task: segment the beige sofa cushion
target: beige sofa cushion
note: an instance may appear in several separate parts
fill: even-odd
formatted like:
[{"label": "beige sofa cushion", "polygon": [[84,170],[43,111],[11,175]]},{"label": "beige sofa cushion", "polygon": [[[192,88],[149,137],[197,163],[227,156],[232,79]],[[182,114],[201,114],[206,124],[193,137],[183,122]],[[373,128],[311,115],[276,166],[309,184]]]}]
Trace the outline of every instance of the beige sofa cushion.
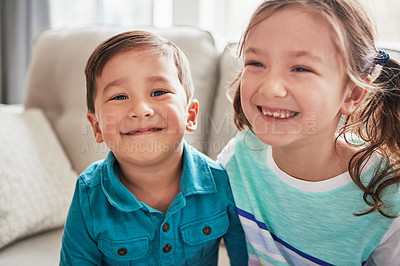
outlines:
[{"label": "beige sofa cushion", "polygon": [[216,159],[217,156],[231,138],[235,136],[237,132],[236,126],[234,125],[233,118],[234,115],[232,102],[236,89],[236,83],[230,88],[231,83],[234,81],[240,71],[241,66],[237,57],[237,45],[233,43],[228,45],[227,45],[220,58],[219,69],[220,75],[220,79],[216,95],[214,100],[213,115],[210,117],[208,145],[207,153],[211,158]]},{"label": "beige sofa cushion", "polygon": [[20,238],[40,232],[63,226],[72,196],[77,176],[44,114],[38,109],[30,109],[21,114],[5,113],[0,111],[0,120],[2,124],[0,128],[0,207],[0,248],[5,246]]},{"label": "beige sofa cushion", "polygon": [[[89,124],[86,119],[86,93],[84,69],[88,58],[97,45],[111,36],[127,30],[134,30],[131,28],[94,26],[89,28],[59,30],[49,29],[42,32],[36,39],[32,50],[30,63],[27,74],[25,108],[35,107],[42,108],[49,119],[75,169],[79,172],[83,170],[92,162],[105,157],[107,150],[105,146],[96,144]],[[193,79],[195,86],[195,96],[200,102],[200,114],[198,130],[186,137],[187,141],[203,151],[206,132],[205,118],[207,114],[205,110],[210,110],[215,91],[214,90],[217,78],[218,53],[213,37],[209,33],[193,27],[177,27],[166,30],[149,28],[141,28],[161,35],[176,43],[184,52],[190,61]]]}]

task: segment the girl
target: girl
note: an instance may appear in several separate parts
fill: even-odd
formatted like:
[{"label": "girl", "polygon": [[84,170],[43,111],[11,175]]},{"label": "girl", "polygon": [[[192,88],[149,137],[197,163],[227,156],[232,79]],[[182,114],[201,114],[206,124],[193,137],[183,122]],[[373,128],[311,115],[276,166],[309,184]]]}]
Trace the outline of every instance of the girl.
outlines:
[{"label": "girl", "polygon": [[240,53],[243,57],[243,68],[238,77],[239,85],[234,99],[235,123],[240,130],[235,139],[231,141],[218,158],[230,176],[232,189],[240,218],[247,237],[250,265],[400,265],[400,192],[398,188],[400,180],[400,113],[399,64],[386,53],[375,48],[372,22],[358,0],[270,0],[262,3],[253,15],[240,43]]}]

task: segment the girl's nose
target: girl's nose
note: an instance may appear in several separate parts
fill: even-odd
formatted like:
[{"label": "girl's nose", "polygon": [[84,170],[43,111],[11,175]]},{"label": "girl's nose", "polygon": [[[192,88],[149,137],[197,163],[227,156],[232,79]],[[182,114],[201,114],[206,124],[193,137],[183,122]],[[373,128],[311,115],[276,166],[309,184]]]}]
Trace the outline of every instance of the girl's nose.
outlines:
[{"label": "girl's nose", "polygon": [[139,118],[150,117],[154,115],[154,111],[152,107],[145,101],[138,101],[134,103],[130,111],[129,116],[135,118]]},{"label": "girl's nose", "polygon": [[287,88],[284,82],[281,78],[274,76],[269,76],[264,79],[259,89],[260,93],[266,97],[272,98],[279,97],[283,97],[287,96],[288,93]]}]

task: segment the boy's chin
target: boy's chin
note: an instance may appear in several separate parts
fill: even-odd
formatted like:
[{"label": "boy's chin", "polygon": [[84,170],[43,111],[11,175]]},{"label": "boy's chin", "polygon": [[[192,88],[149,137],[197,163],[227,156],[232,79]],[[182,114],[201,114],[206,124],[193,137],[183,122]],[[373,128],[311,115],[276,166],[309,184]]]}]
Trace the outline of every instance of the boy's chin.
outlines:
[{"label": "boy's chin", "polygon": [[117,159],[120,158],[124,158],[130,161],[143,162],[143,165],[153,162],[170,154],[176,151],[178,152],[182,150],[183,144],[183,138],[181,141],[176,143],[166,142],[159,142],[155,141],[151,142],[134,142],[124,145],[118,145],[120,146],[109,149],[113,152]]}]

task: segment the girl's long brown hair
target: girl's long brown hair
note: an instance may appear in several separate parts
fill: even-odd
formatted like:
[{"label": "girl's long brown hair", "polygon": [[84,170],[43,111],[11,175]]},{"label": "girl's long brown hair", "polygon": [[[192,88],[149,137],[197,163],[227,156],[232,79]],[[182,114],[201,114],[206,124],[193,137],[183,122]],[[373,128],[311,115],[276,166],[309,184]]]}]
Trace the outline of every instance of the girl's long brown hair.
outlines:
[{"label": "girl's long brown hair", "polygon": [[[267,0],[260,5],[251,18],[239,45],[239,57],[243,52],[247,38],[252,29],[275,12],[285,7],[294,5],[313,8],[325,17],[331,27],[337,49],[341,55],[346,75],[346,79],[351,83],[368,91],[367,95],[362,103],[353,114],[345,118],[343,126],[339,129],[339,136],[343,137],[349,144],[353,145],[347,136],[354,134],[363,141],[363,145],[358,145],[359,151],[353,155],[348,165],[350,175],[354,182],[364,193],[363,199],[370,208],[356,215],[364,215],[377,211],[387,217],[395,217],[386,211],[386,205],[382,199],[383,193],[388,187],[398,187],[400,182],[400,63],[392,58],[383,66],[377,78],[370,85],[366,81],[366,77],[376,70],[375,58],[379,55],[375,43],[375,37],[374,26],[367,11],[358,0]],[[232,84],[238,84],[233,103],[235,113],[234,121],[238,129],[242,130],[246,127],[252,129],[251,125],[244,115],[241,104],[240,91],[241,72]],[[378,170],[368,184],[364,184],[361,180],[363,167],[373,153],[380,153],[382,157]]]}]

